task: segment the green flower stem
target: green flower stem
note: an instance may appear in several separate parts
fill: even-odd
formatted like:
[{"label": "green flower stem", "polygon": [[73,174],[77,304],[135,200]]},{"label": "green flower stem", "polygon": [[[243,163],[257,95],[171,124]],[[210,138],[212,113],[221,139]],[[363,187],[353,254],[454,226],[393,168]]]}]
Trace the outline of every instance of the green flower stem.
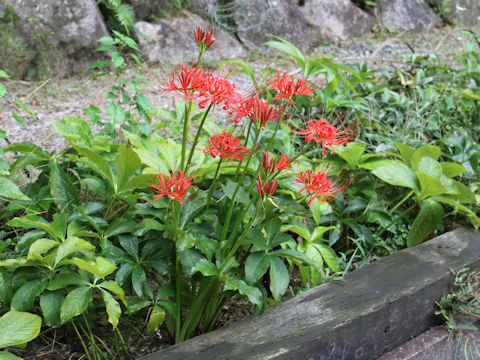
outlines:
[{"label": "green flower stem", "polygon": [[184,128],[183,126],[182,140],[181,159],[181,164],[180,168],[184,170],[186,152],[187,144],[187,139],[189,131],[190,113],[189,115],[190,109],[190,105],[191,101],[185,103]]},{"label": "green flower stem", "polygon": [[[192,159],[195,149],[196,146],[205,121],[207,117],[209,112],[213,106],[213,104],[210,104],[207,109],[202,119],[195,137],[194,141],[187,161],[184,168],[182,165],[182,169],[186,170]],[[182,146],[182,152],[183,150],[183,144]]]},{"label": "green flower stem", "polygon": [[[236,219],[233,226],[233,229],[230,235],[227,240],[227,244],[230,244],[232,242],[238,231],[240,224],[251,205],[257,200],[256,196],[251,198],[247,206],[245,207],[241,206],[240,211],[240,215],[236,217]],[[228,245],[224,248],[228,249],[229,247]],[[256,212],[254,216],[255,218],[256,214]]]},{"label": "green flower stem", "polygon": [[214,187],[216,183],[217,178],[223,159],[224,158],[220,158],[220,160],[218,163],[214,176],[212,183],[210,186],[207,196],[207,199],[206,210],[208,210],[210,205],[212,195]]},{"label": "green flower stem", "polygon": [[414,194],[414,190],[411,190],[404,198],[389,211],[389,214],[392,215],[407,199],[411,197],[410,196]]},{"label": "green flower stem", "polygon": [[285,106],[279,119],[277,122],[274,132],[265,151],[268,152],[270,149],[272,145],[277,133],[284,118],[286,111],[286,106]]},{"label": "green flower stem", "polygon": [[79,339],[81,343],[85,353],[86,354],[88,359],[91,360],[91,357],[86,345],[79,331],[78,330],[76,324],[75,326],[75,322],[72,318],[72,323],[75,333],[76,331],[77,336]]},{"label": "green flower stem", "polygon": [[[235,202],[236,195],[237,195],[243,181],[248,171],[248,167],[253,156],[253,151],[251,151],[248,158],[243,172],[238,182],[233,195],[231,201],[227,214],[227,216],[225,222],[220,239],[220,242],[224,240],[226,236],[230,222],[233,211],[233,209]],[[257,142],[259,137],[260,131],[256,135],[253,148],[256,148]]]},{"label": "green flower stem", "polygon": [[175,258],[176,266],[175,278],[176,292],[175,297],[177,310],[177,314],[175,330],[175,343],[178,343],[184,340],[180,338],[181,322],[181,281],[180,276],[181,272],[180,265],[180,255],[178,251],[176,251],[176,260]]}]

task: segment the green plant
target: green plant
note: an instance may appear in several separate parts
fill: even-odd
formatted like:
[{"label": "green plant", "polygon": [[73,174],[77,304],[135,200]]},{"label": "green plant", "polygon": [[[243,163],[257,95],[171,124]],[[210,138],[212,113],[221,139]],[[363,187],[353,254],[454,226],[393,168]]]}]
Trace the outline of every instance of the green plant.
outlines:
[{"label": "green plant", "polygon": [[123,3],[122,0],[97,0],[97,3],[108,24],[111,29],[115,31],[120,32],[126,35],[130,35],[134,30],[134,25],[135,15],[132,6],[128,4]]},{"label": "green plant", "polygon": [[[22,346],[37,337],[40,331],[41,325],[41,318],[37,315],[31,314],[26,312],[14,311],[9,311],[0,318],[0,349],[9,346]],[[22,359],[6,351],[0,351],[0,358],[7,360],[20,360]]]}]

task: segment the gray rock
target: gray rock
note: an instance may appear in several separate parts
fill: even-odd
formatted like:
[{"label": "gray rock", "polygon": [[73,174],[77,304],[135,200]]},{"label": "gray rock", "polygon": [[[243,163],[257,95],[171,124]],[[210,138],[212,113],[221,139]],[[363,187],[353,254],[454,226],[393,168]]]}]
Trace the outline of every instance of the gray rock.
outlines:
[{"label": "gray rock", "polygon": [[329,0],[310,0],[305,2],[305,5],[300,7],[308,25],[312,28],[314,36],[319,34],[320,37],[335,40],[347,40],[364,36],[370,34],[373,30],[376,24],[373,17],[356,6],[349,0],[337,0],[333,2]]},{"label": "gray rock", "polygon": [[307,49],[309,45],[309,36],[306,21],[298,6],[290,0],[265,0],[261,1],[249,0],[235,0],[232,7],[233,12],[232,17],[236,27],[236,32],[241,41],[249,48],[253,49],[259,47],[265,42],[274,39],[273,35],[281,37],[291,42],[296,46],[303,50]]},{"label": "gray rock", "polygon": [[442,21],[428,5],[424,0],[383,0],[376,3],[375,14],[381,25],[387,29],[399,31],[412,31],[417,32],[426,31],[441,23]]},{"label": "gray rock", "polygon": [[[4,0],[5,4],[11,8],[19,17],[16,30],[21,37],[37,51],[38,57],[46,57],[45,61],[62,63],[57,70],[66,72],[63,74],[81,72],[87,70],[89,66],[98,56],[93,50],[98,46],[98,39],[109,34],[95,0],[51,0],[47,1],[25,0]],[[50,53],[42,54],[41,51]]]},{"label": "gray rock", "polygon": [[447,22],[451,24],[458,24],[471,26],[472,25],[480,24],[480,4],[479,0],[434,0],[433,3],[437,10],[437,13]]},{"label": "gray rock", "polygon": [[[154,62],[175,64],[176,65],[189,62],[194,62],[198,55],[198,50],[194,38],[193,32],[198,26],[202,26],[207,32],[212,26],[198,16],[190,13],[185,13],[186,17],[166,19],[156,23],[140,22],[134,24],[145,37],[139,35],[139,42],[142,54],[150,61]],[[245,55],[245,51],[239,42],[229,34],[217,28],[214,34],[216,40],[209,50],[203,56],[203,60],[210,61],[234,58]]]}]

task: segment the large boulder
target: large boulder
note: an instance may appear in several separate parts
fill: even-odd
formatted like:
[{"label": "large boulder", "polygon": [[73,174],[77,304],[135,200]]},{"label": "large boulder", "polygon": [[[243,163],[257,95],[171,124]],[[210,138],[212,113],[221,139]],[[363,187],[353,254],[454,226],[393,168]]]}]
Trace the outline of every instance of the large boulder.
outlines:
[{"label": "large boulder", "polygon": [[442,22],[441,18],[435,14],[435,13],[424,0],[382,0],[376,2],[375,15],[385,29],[399,31],[408,31],[419,32],[426,31],[438,25]]},{"label": "large boulder", "polygon": [[[203,27],[205,30],[209,30],[212,26],[200,17],[196,15],[184,12],[185,17],[172,18],[159,21],[155,23],[151,23],[142,21],[134,24],[141,33],[138,40],[143,56],[151,62],[168,63],[176,65],[195,61],[198,55],[198,49],[194,39],[193,31],[199,26]],[[233,58],[245,55],[245,51],[241,45],[234,37],[222,30],[216,29],[214,35],[216,40],[210,48],[203,56],[203,60],[209,61]]]},{"label": "large boulder", "polygon": [[231,12],[232,12],[231,19],[235,25],[236,33],[241,41],[250,49],[256,48],[260,46],[265,42],[274,39],[273,35],[281,37],[291,42],[296,46],[303,50],[308,48],[309,44],[309,35],[306,21],[297,4],[291,0],[265,0],[261,1],[253,0],[234,0],[233,3],[228,4]]},{"label": "large boulder", "polygon": [[319,36],[323,38],[335,40],[347,40],[361,37],[372,33],[376,23],[373,17],[356,6],[349,0],[337,0],[332,2],[331,0],[308,0],[300,8],[306,20],[308,25],[312,28],[314,36]]},{"label": "large boulder", "polygon": [[447,22],[451,24],[458,24],[470,26],[480,24],[480,0],[433,0],[433,3],[441,17]]},{"label": "large boulder", "polygon": [[47,1],[29,0],[3,0],[3,5],[0,11],[9,11],[14,13],[17,19],[14,23],[15,36],[21,37],[36,53],[33,61],[43,61],[54,67],[54,63],[58,63],[55,69],[55,74],[65,75],[69,73],[81,72],[87,70],[89,66],[98,56],[93,50],[98,46],[98,39],[109,34],[95,0],[51,0]]}]

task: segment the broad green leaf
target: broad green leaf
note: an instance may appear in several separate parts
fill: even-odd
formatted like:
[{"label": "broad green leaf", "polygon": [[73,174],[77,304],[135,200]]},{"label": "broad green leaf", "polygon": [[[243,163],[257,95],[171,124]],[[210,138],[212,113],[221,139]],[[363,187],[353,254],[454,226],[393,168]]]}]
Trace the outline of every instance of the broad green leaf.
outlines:
[{"label": "broad green leaf", "polygon": [[129,298],[128,301],[128,308],[126,312],[126,314],[130,315],[135,313],[152,304],[152,302],[148,300],[136,298]]},{"label": "broad green leaf", "polygon": [[54,278],[50,281],[46,287],[46,289],[52,291],[62,289],[68,286],[73,285],[87,285],[89,282],[82,277],[76,272],[63,272],[59,274]]},{"label": "broad green leaf", "polygon": [[0,318],[0,349],[9,346],[14,346],[26,343],[37,337],[41,328],[42,320],[40,316],[24,312],[14,311],[9,311]]},{"label": "broad green leaf", "polygon": [[120,217],[115,219],[105,232],[105,237],[110,237],[121,234],[128,233],[133,233],[135,230],[137,226],[137,222],[123,218]]},{"label": "broad green leaf", "polygon": [[9,77],[9,76],[5,71],[1,70],[0,71],[0,77],[8,79]]},{"label": "broad green leaf", "polygon": [[75,289],[68,293],[61,306],[60,313],[60,318],[62,323],[64,323],[70,319],[83,313],[87,308],[89,303],[92,299],[93,290],[91,287],[83,286]]},{"label": "broad green leaf", "polygon": [[455,177],[460,175],[467,171],[466,170],[462,165],[452,162],[441,162],[440,165],[442,167],[442,171],[445,176],[450,177]]},{"label": "broad green leaf", "polygon": [[243,243],[244,243],[244,245],[252,244],[256,246],[256,248],[261,249],[266,249],[267,247],[267,241],[263,233],[259,230],[255,228],[251,228],[253,229],[249,229]]},{"label": "broad green leaf", "polygon": [[46,161],[50,160],[50,154],[46,151],[42,149],[38,146],[30,142],[17,142],[19,143],[14,143],[6,146],[3,148],[5,152],[6,151],[16,152],[28,155],[35,155],[36,157]]},{"label": "broad green leaf", "polygon": [[426,199],[427,197],[439,195],[447,193],[449,189],[442,185],[441,181],[433,177],[423,173],[419,171],[416,172],[420,185],[421,191],[419,197],[419,201]]},{"label": "broad green leaf", "polygon": [[97,153],[87,148],[77,147],[77,151],[84,156],[77,159],[99,175],[105,178],[110,184],[115,191],[117,190],[116,179],[113,174],[112,168],[106,159]]},{"label": "broad green leaf", "polygon": [[76,257],[72,258],[64,259],[57,265],[66,265],[68,264],[75,265],[81,269],[85,270],[91,273],[96,275],[103,276],[103,274],[102,270],[98,268],[97,263],[94,261],[86,260],[79,258],[74,258]]},{"label": "broad green leaf", "polygon": [[312,245],[318,250],[325,262],[328,266],[333,272],[338,272],[340,271],[340,267],[338,257],[333,249],[326,245],[316,243]]},{"label": "broad green leaf", "polygon": [[359,142],[350,142],[345,146],[336,148],[336,151],[340,157],[344,159],[352,168],[356,168],[358,165],[361,157],[365,150],[366,144]]},{"label": "broad green leaf", "polygon": [[290,279],[289,274],[287,268],[284,263],[280,258],[276,257],[271,257],[271,263],[269,275],[270,275],[270,289],[273,295],[276,302],[279,302],[288,287]]},{"label": "broad green leaf", "polygon": [[0,196],[1,197],[8,199],[31,201],[31,199],[22,192],[14,182],[5,177],[0,177],[0,187],[1,191]]},{"label": "broad green leaf", "polygon": [[475,194],[466,186],[460,182],[455,180],[452,180],[452,187],[455,188],[455,189],[458,194],[458,200],[462,202],[470,202],[475,203],[476,199]]},{"label": "broad green leaf", "polygon": [[68,207],[76,203],[77,203],[77,192],[72,182],[65,172],[59,167],[57,161],[51,161],[51,168],[49,180],[50,186],[50,191],[53,200],[58,207],[60,211],[64,211]]},{"label": "broad green leaf", "polygon": [[308,242],[312,242],[313,240],[306,226],[300,223],[295,223],[297,224],[292,224],[284,225],[281,227],[281,231],[284,232],[290,231],[302,237],[302,238]]},{"label": "broad green leaf", "polygon": [[404,164],[400,162],[392,160],[388,160],[388,164],[378,167],[371,172],[382,180],[392,185],[407,187],[418,191],[417,179],[415,173],[408,167]]},{"label": "broad green leaf", "polygon": [[153,309],[150,315],[150,317],[147,326],[147,332],[149,333],[153,333],[157,331],[159,326],[162,325],[165,319],[165,310],[160,307],[160,306],[156,305]]},{"label": "broad green leaf", "polygon": [[175,245],[176,245],[176,251],[181,252],[188,249],[193,247],[195,243],[195,239],[193,235],[188,232],[184,232],[177,241]]},{"label": "broad green leaf", "polygon": [[15,293],[12,299],[11,306],[10,305],[11,310],[20,311],[29,311],[33,306],[35,298],[39,296],[42,293],[46,286],[46,281],[33,280],[26,283],[19,288]]},{"label": "broad green leaf", "polygon": [[327,202],[322,202],[318,199],[314,199],[310,205],[310,210],[314,219],[315,223],[318,225],[320,224],[320,220],[322,215],[326,215],[332,212],[332,208],[330,204]]},{"label": "broad green leaf", "polygon": [[140,265],[136,265],[133,270],[132,273],[132,285],[135,292],[138,296],[143,297],[144,297],[144,285],[147,281],[145,272],[141,266]]},{"label": "broad green leaf", "polygon": [[4,351],[0,351],[0,360],[23,360],[23,359],[12,354],[8,352]]},{"label": "broad green leaf", "polygon": [[191,272],[193,274],[199,271],[202,275],[207,276],[213,276],[218,274],[218,270],[216,266],[211,262],[206,259],[203,258],[197,262],[192,268]]},{"label": "broad green leaf", "polygon": [[[236,189],[237,183],[232,182],[231,180],[227,179],[227,183],[225,184],[221,184],[223,192],[224,192],[226,196],[230,199],[232,199]],[[240,187],[236,195],[235,201],[237,201],[245,205],[246,206],[250,203],[250,199],[247,193],[243,188],[244,187]]]},{"label": "broad green leaf", "polygon": [[444,215],[444,211],[442,205],[435,201],[427,200],[422,202],[420,206],[420,211],[414,221],[412,225],[408,234],[407,241],[407,246],[411,247],[421,243],[425,240],[427,236],[433,232],[443,220]]},{"label": "broad green leaf", "polygon": [[410,160],[410,166],[414,171],[419,170],[419,164],[422,158],[427,157],[431,158],[432,160],[437,161],[439,158],[441,154],[441,150],[439,147],[432,145],[425,145],[415,150]]},{"label": "broad green leaf", "polygon": [[88,123],[84,120],[80,118],[71,116],[66,116],[64,120],[53,121],[53,125],[57,131],[69,141],[72,145],[76,146],[80,146],[87,149],[93,148],[93,139],[90,127]]},{"label": "broad green leaf", "polygon": [[253,286],[248,285],[246,282],[238,278],[231,277],[227,279],[227,280],[224,286],[224,291],[230,290],[234,291],[237,290],[241,294],[247,296],[247,297],[251,303],[260,307],[261,307],[263,303],[263,299],[262,294],[258,288]]},{"label": "broad green leaf", "polygon": [[116,160],[117,164],[116,185],[116,192],[121,193],[127,185],[130,178],[135,175],[136,172],[140,166],[141,162],[138,156],[132,148],[127,145],[122,145],[119,150],[118,156]]},{"label": "broad green leaf", "polygon": [[120,244],[125,251],[131,256],[135,259],[137,258],[138,254],[138,237],[133,235],[119,235],[118,237]]},{"label": "broad green leaf", "polygon": [[112,325],[114,330],[117,327],[121,312],[120,304],[113,297],[108,291],[103,290],[102,293],[103,298],[108,316],[108,320]]},{"label": "broad green leaf", "polygon": [[60,309],[62,304],[65,297],[62,291],[55,291],[51,292],[46,292],[40,296],[40,306],[42,310],[43,316],[44,321],[46,325],[60,326]]},{"label": "broad green leaf", "polygon": [[36,240],[30,247],[28,252],[27,259],[32,260],[37,260],[41,259],[41,255],[42,255],[50,250],[55,247],[60,245],[60,242],[45,238],[41,238],[41,239]]},{"label": "broad green leaf", "polygon": [[96,260],[96,265],[100,272],[100,277],[105,277],[112,273],[117,267],[113,264],[104,258],[97,255]]},{"label": "broad green leaf", "polygon": [[36,121],[38,121],[37,117],[36,116],[30,108],[18,98],[16,98],[15,101],[16,104],[20,107],[27,113]]},{"label": "broad green leaf", "polygon": [[309,258],[300,252],[294,250],[288,249],[281,249],[270,252],[269,255],[274,256],[279,256],[284,257],[291,260],[299,265],[307,264],[315,268],[317,271],[322,272],[322,269],[321,264],[316,263],[318,262],[313,261]]},{"label": "broad green leaf", "polygon": [[311,237],[311,240],[312,242],[322,238],[323,234],[328,231],[333,230],[337,230],[338,232],[338,228],[335,226],[320,226],[315,228]]},{"label": "broad green leaf", "polygon": [[55,264],[59,264],[61,260],[78,251],[90,250],[94,250],[95,246],[90,243],[89,242],[75,236],[71,236],[66,239],[57,249],[57,255],[55,260]]},{"label": "broad green leaf", "polygon": [[478,229],[480,226],[480,218],[470,209],[459,202],[453,199],[443,196],[437,196],[431,199],[451,206],[462,212],[467,215],[468,218],[471,222],[474,227]]},{"label": "broad green leaf", "polygon": [[18,114],[16,110],[12,110],[11,113],[14,119],[19,123],[25,127],[26,127],[26,123],[24,118]]},{"label": "broad green leaf", "polygon": [[405,144],[398,142],[397,141],[396,145],[399,150],[400,153],[405,164],[410,165],[411,158],[415,151],[415,149]]},{"label": "broad green leaf", "polygon": [[416,170],[428,175],[437,179],[441,179],[440,178],[442,174],[442,169],[439,163],[429,157],[424,157],[419,160],[417,169]]},{"label": "broad green leaf", "polygon": [[202,259],[200,252],[192,248],[184,250],[180,254],[180,260],[183,268],[183,272],[188,276],[192,275],[191,271],[193,267],[196,263]]},{"label": "broad green leaf", "polygon": [[98,285],[100,287],[104,289],[108,290],[113,293],[119,297],[126,307],[128,307],[128,304],[125,298],[124,292],[122,288],[115,281],[111,280],[107,280]]},{"label": "broad green leaf", "polygon": [[245,262],[245,277],[246,281],[250,284],[255,284],[267,271],[270,265],[270,257],[266,255],[264,251],[257,252],[251,253],[248,257]]},{"label": "broad green leaf", "polygon": [[27,260],[29,259],[19,257],[19,258],[10,259],[0,260],[0,267],[4,267],[17,266],[21,267],[26,266],[40,266],[44,265],[40,262],[35,260]]}]

